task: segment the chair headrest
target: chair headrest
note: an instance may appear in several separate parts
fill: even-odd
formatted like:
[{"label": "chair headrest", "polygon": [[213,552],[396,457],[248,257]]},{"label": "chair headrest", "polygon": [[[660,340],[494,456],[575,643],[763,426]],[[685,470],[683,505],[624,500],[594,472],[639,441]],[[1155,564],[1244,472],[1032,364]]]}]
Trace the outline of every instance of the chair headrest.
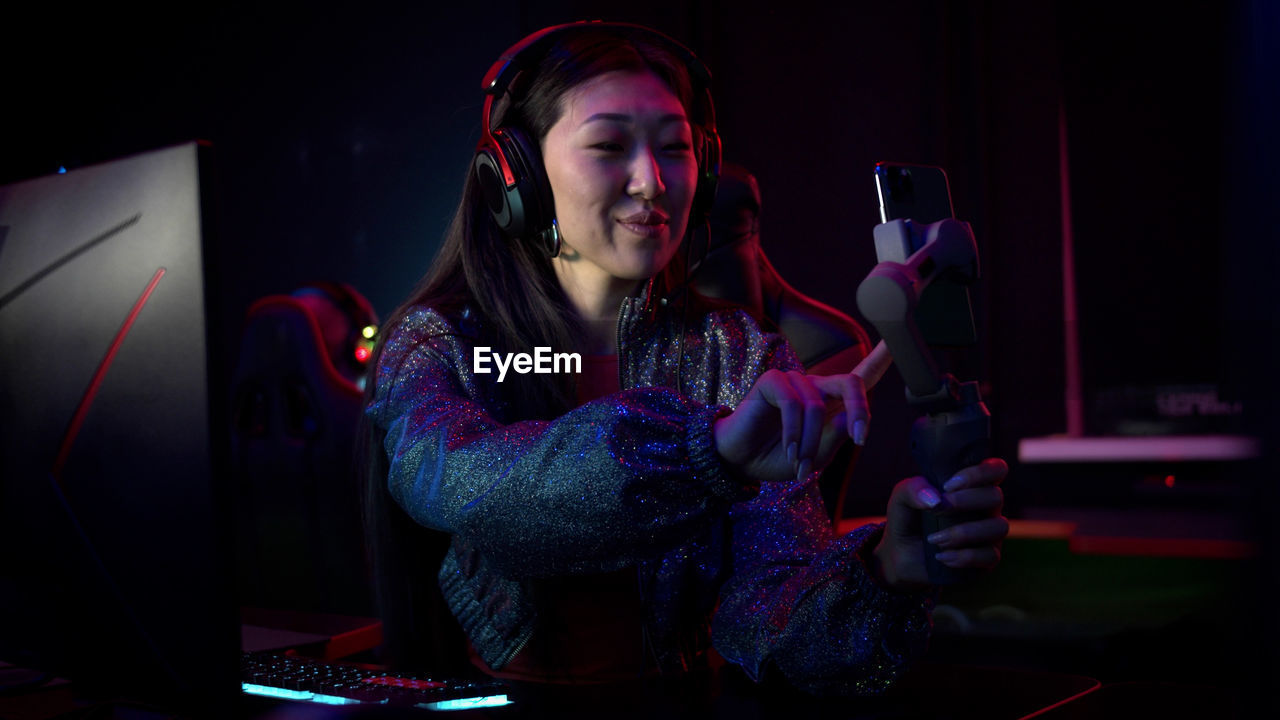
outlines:
[{"label": "chair headrest", "polygon": [[735,244],[759,244],[759,215],[761,207],[760,190],[756,178],[740,165],[723,163],[715,203],[710,214],[711,230],[710,253]]},{"label": "chair headrest", "polygon": [[703,295],[728,301],[742,306],[758,318],[766,317],[761,289],[760,266],[759,216],[761,205],[759,186],[755,178],[740,165],[724,163],[714,205],[709,216],[710,228],[707,254],[692,273],[691,280],[694,289]]},{"label": "chair headrest", "polygon": [[739,304],[786,337],[807,368],[839,356],[859,360],[859,352],[845,353],[852,348],[860,347],[862,356],[871,350],[867,333],[851,317],[796,290],[780,276],[763,252],[760,237],[761,192],[757,181],[743,166],[723,163],[721,181],[710,217],[709,251],[691,276],[692,286],[701,294]]}]

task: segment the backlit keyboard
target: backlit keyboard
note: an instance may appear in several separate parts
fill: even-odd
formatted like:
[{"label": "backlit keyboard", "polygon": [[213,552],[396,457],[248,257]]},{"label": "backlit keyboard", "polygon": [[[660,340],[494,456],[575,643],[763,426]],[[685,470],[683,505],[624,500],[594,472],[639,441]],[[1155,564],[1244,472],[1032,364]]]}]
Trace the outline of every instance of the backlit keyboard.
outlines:
[{"label": "backlit keyboard", "polygon": [[247,693],[265,697],[335,705],[366,704],[418,707],[430,710],[458,710],[509,705],[505,685],[499,681],[438,678],[414,674],[397,674],[355,665],[347,665],[289,656],[254,653],[243,653],[241,667],[242,689]]}]

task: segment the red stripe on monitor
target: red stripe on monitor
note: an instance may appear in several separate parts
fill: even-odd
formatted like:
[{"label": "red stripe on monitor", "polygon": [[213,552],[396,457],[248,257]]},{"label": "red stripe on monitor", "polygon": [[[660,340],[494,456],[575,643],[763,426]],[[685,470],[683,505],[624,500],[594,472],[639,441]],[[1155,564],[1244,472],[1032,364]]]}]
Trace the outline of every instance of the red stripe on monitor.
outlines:
[{"label": "red stripe on monitor", "polygon": [[135,321],[166,271],[162,266],[156,272],[128,314],[124,322],[116,334],[91,380],[89,385],[73,415],[70,423],[62,441],[52,469],[52,476],[61,487],[61,473],[91,405],[117,353]]}]

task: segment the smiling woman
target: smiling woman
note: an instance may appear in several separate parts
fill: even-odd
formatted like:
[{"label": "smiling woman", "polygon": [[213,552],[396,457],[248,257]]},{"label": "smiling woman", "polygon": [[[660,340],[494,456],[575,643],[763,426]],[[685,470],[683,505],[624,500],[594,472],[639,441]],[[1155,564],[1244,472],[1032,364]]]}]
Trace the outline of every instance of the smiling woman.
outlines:
[{"label": "smiling woman", "polygon": [[[784,338],[764,332],[745,311],[711,304],[686,288],[680,245],[704,222],[718,177],[719,147],[705,69],[684,46],[651,30],[629,25],[582,23],[542,30],[511,48],[487,74],[483,134],[447,241],[422,285],[392,317],[375,356],[367,409],[371,454],[364,496],[388,647],[406,657],[427,642],[398,611],[422,590],[405,579],[423,568],[421,528],[447,532],[450,544],[438,569],[439,591],[468,640],[471,663],[498,677],[544,682],[603,682],[706,668],[713,650],[757,680],[775,672],[812,692],[873,693],[884,689],[925,646],[930,616],[919,513],[946,508],[983,517],[930,538],[954,567],[991,567],[1008,526],[1000,514],[1005,464],[997,459],[959,472],[941,496],[921,477],[900,482],[888,502],[888,522],[834,538],[815,479],[844,441],[864,441],[868,419],[863,376],[877,376],[887,358],[879,351],[848,376],[806,376]],[[498,376],[477,369],[480,354],[512,360],[535,349],[583,355],[583,373]]]},{"label": "smiling woman", "polygon": [[692,131],[682,105],[668,85],[654,73],[608,72],[584,83],[564,96],[562,116],[549,130],[541,146],[564,249],[553,261],[556,275],[578,313],[596,332],[594,352],[616,352],[616,338],[612,331],[621,299],[634,291],[635,282],[653,277],[671,261],[685,233],[697,178],[697,161],[692,150]]}]

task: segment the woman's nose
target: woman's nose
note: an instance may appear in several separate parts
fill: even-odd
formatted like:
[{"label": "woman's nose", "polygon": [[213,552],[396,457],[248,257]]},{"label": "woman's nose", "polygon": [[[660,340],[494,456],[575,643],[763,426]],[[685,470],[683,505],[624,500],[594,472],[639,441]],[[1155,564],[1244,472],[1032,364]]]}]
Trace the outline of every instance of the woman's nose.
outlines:
[{"label": "woman's nose", "polygon": [[647,200],[652,200],[665,193],[666,188],[662,180],[661,167],[652,151],[646,147],[640,147],[631,163],[631,170],[627,191],[629,195],[640,197]]}]

